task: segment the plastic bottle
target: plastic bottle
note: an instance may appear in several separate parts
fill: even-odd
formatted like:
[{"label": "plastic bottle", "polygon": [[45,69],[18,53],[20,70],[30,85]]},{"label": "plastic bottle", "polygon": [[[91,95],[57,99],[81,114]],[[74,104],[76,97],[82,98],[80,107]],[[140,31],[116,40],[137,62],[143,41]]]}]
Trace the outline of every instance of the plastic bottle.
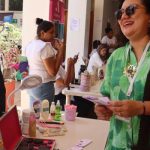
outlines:
[{"label": "plastic bottle", "polygon": [[55,102],[52,102],[50,108],[50,115],[52,120],[54,120],[55,116],[55,108],[56,110]]},{"label": "plastic bottle", "polygon": [[36,117],[34,112],[30,112],[29,123],[29,136],[32,137],[36,137]]},{"label": "plastic bottle", "polygon": [[55,121],[61,121],[61,107],[60,102],[61,101],[57,100],[55,111],[55,119],[54,117]]},{"label": "plastic bottle", "polygon": [[42,118],[40,119],[44,119],[42,120],[47,121],[49,116],[49,101],[47,100],[43,100],[41,104],[41,116]]},{"label": "plastic bottle", "polygon": [[79,72],[78,73],[78,84],[80,84],[81,78],[81,73],[85,71],[86,70],[86,66],[85,65],[81,65],[80,68]]}]

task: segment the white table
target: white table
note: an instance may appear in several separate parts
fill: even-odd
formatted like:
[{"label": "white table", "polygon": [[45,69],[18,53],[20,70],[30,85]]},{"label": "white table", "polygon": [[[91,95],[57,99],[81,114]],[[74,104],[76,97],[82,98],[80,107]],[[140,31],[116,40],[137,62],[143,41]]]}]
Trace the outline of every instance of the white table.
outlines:
[{"label": "white table", "polygon": [[86,150],[104,150],[105,145],[107,138],[108,133],[109,123],[108,121],[102,121],[94,119],[90,119],[82,118],[77,117],[75,121],[67,121],[65,122],[67,129],[67,130],[66,134],[62,136],[58,136],[50,137],[56,139],[56,148],[59,148],[59,150],[68,150],[76,144],[77,144],[79,140],[84,139],[91,139],[93,142],[83,149]]},{"label": "white table", "polygon": [[102,96],[100,93],[100,87],[101,81],[97,81],[94,86],[93,85],[90,89],[90,91],[86,92],[80,90],[79,85],[74,85],[73,83],[70,87],[70,89],[66,88],[63,89],[62,92],[65,96],[66,94],[66,104],[70,104],[71,98],[71,96],[87,96],[88,95],[98,97]]}]

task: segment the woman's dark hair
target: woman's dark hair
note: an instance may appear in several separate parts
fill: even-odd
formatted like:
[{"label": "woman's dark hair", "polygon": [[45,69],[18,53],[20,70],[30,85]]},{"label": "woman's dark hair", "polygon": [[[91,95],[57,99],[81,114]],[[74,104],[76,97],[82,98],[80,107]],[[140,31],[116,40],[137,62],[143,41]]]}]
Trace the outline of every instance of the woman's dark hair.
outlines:
[{"label": "woman's dark hair", "polygon": [[37,36],[40,37],[41,31],[47,32],[49,30],[54,27],[54,24],[52,22],[44,20],[40,18],[36,18],[36,24],[38,25],[37,30]]},{"label": "woman's dark hair", "polygon": [[141,0],[142,3],[145,7],[148,14],[150,14],[150,0]]},{"label": "woman's dark hair", "polygon": [[116,37],[118,46],[116,47],[122,47],[123,46],[129,41],[122,32],[118,23],[117,21],[114,29],[115,37]]},{"label": "woman's dark hair", "polygon": [[105,27],[105,33],[108,34],[108,33],[113,31],[112,28],[107,27],[106,29]]},{"label": "woman's dark hair", "polygon": [[[141,0],[142,4],[145,6],[147,13],[149,13],[150,15],[150,0]],[[122,5],[125,0],[120,0],[120,4],[119,7],[120,9]]]},{"label": "woman's dark hair", "polygon": [[[106,61],[109,56],[109,46],[106,44],[100,44],[97,50],[98,53],[100,57],[103,61]],[[106,56],[101,56],[100,53],[101,50],[105,48],[106,50]]]},{"label": "woman's dark hair", "polygon": [[99,40],[94,40],[93,43],[93,49],[97,49],[98,47],[101,43]]}]

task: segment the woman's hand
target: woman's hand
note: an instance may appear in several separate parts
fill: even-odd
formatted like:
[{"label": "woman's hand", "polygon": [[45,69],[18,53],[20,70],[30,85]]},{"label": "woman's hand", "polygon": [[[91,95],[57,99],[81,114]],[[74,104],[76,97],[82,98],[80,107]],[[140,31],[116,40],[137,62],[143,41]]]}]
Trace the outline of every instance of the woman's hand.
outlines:
[{"label": "woman's hand", "polygon": [[110,120],[111,116],[112,118],[113,113],[110,109],[105,106],[99,105],[100,104],[95,104],[95,112],[98,118],[98,119],[103,120]]},{"label": "woman's hand", "polygon": [[122,117],[132,117],[138,115],[142,115],[144,111],[144,106],[143,102],[130,100],[125,100],[121,101],[111,101],[110,104],[109,109],[113,111],[114,114]]},{"label": "woman's hand", "polygon": [[71,57],[67,59],[67,67],[71,67],[75,64],[74,63],[73,57],[72,59]]},{"label": "woman's hand", "polygon": [[64,43],[57,39],[55,39],[52,45],[53,47],[59,51],[63,51],[64,49]]}]

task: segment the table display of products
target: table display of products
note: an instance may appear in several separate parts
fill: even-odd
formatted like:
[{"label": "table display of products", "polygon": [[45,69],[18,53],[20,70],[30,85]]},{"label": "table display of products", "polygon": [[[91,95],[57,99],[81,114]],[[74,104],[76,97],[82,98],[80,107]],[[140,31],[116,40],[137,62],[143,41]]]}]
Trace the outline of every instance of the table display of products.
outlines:
[{"label": "table display of products", "polygon": [[[43,122],[42,119],[40,122],[36,121],[36,137],[29,137],[27,132],[27,134],[26,135],[22,135],[20,124],[16,108],[14,107],[6,114],[1,118],[0,119],[0,129],[2,132],[2,139],[0,143],[0,149],[3,145],[5,147],[0,150],[5,150],[3,149],[10,150],[21,149],[21,150],[25,149],[28,150],[25,148],[28,144],[28,147],[32,147],[31,150],[38,149],[48,149],[52,150],[52,148],[54,144],[55,149],[66,150],[70,150],[75,147],[75,148],[81,146],[80,149],[88,150],[99,149],[104,149],[107,138],[109,125],[109,122],[105,121],[101,121],[96,119],[91,119],[76,117],[74,121],[69,121],[65,120],[63,121],[64,116],[62,113],[62,119],[61,121],[57,121],[51,120]],[[29,124],[30,111],[31,110],[27,109],[22,111],[22,115],[22,120]],[[65,130],[65,134],[61,134],[61,136],[56,135],[55,128],[52,127],[57,127],[60,131],[59,126],[61,130]],[[38,124],[38,122],[39,123],[44,126],[40,129]],[[47,133],[51,133],[51,135],[45,134]],[[50,131],[50,130],[54,132],[46,132],[49,131]],[[44,130],[46,125],[46,131]],[[24,143],[26,143],[26,146],[24,146]],[[74,107],[70,105],[69,107]],[[28,132],[28,127],[26,127]],[[40,144],[42,146],[39,146],[39,142]],[[24,115],[23,114],[27,114],[23,117]]]},{"label": "table display of products", "polygon": [[[37,149],[48,150],[46,149],[53,150],[56,142],[55,143],[55,139],[40,139],[36,137],[32,138],[24,136],[22,134],[20,125],[18,115],[16,106],[13,107],[13,108],[0,119],[0,128],[3,145],[3,149],[8,150],[27,150],[33,149],[31,150]],[[12,123],[13,121],[13,125]],[[7,127],[6,125],[7,123]],[[9,125],[10,124],[12,125]]]}]

